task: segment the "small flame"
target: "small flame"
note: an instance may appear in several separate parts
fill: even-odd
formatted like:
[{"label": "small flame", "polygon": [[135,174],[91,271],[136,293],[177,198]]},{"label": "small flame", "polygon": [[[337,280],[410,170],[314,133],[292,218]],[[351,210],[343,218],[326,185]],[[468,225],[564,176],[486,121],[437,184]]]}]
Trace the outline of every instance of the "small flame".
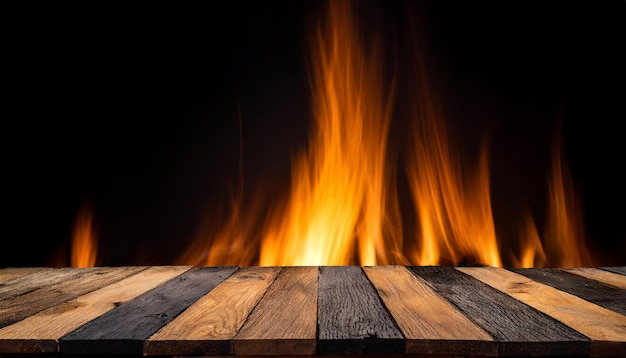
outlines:
[{"label": "small flame", "polygon": [[[315,125],[308,151],[297,156],[293,167],[291,196],[287,205],[270,219],[261,247],[261,265],[340,265],[353,264],[356,260],[363,265],[371,265],[392,260],[389,248],[383,238],[383,232],[392,233],[385,225],[400,219],[388,217],[395,211],[386,209],[386,204],[395,205],[395,199],[387,195],[392,192],[390,168],[385,165],[388,130],[390,120],[392,95],[386,95],[381,73],[380,53],[377,40],[367,53],[361,42],[361,35],[352,13],[352,3],[348,1],[329,1],[326,21],[312,37],[312,70],[311,74]],[[400,238],[389,235],[386,240],[397,246]],[[358,260],[354,251],[358,246]]]},{"label": "small flame", "polygon": [[[233,200],[230,215],[223,223],[210,222],[200,229],[192,243],[185,251],[175,262],[175,264],[182,265],[211,266],[226,266],[230,265],[247,266],[252,264],[258,260],[258,247],[254,244],[250,230],[244,229],[252,227],[251,223],[245,221],[241,214],[242,206],[241,200]],[[222,227],[219,231],[215,232],[215,227]]]},{"label": "small flame", "polygon": [[72,239],[71,254],[71,266],[77,268],[94,267],[96,263],[97,253],[97,246],[98,238],[93,226],[93,211],[90,204],[84,204],[79,210],[75,222]]},{"label": "small flame", "polygon": [[520,242],[521,253],[519,255],[519,259],[514,259],[514,267],[522,268],[543,267],[547,266],[547,260],[536,225],[529,212],[525,212],[524,219],[524,223],[522,227],[522,232]]}]

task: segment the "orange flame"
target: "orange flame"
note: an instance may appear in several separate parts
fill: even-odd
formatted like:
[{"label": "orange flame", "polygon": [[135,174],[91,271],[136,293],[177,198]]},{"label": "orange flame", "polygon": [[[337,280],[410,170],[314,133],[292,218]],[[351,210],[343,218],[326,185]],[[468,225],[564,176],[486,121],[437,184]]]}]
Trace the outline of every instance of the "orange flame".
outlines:
[{"label": "orange flame", "polygon": [[554,135],[552,155],[552,169],[549,184],[548,182],[549,196],[545,237],[545,246],[551,265],[558,267],[576,267],[593,265],[590,255],[585,245],[583,218],[581,207],[578,201],[571,176],[566,161],[563,157],[563,149],[560,136],[560,126]]},{"label": "orange flame", "polygon": [[72,239],[71,256],[71,266],[77,268],[94,267],[96,263],[97,253],[97,235],[93,227],[93,211],[90,205],[84,204],[80,209],[77,215],[75,222]]},{"label": "orange flame", "polygon": [[[286,208],[278,211],[270,218],[261,248],[261,265],[340,265],[353,264],[356,260],[363,265],[392,262],[394,256],[389,247],[397,246],[400,238],[393,235],[387,236],[388,246],[383,238],[383,232],[394,233],[387,225],[400,219],[389,217],[394,210],[386,210],[387,204],[395,206],[395,199],[389,196],[391,185],[390,168],[385,165],[388,130],[390,119],[392,94],[386,96],[381,70],[377,38],[367,53],[360,42],[361,35],[352,13],[352,3],[347,1],[329,1],[325,21],[312,39],[312,67],[311,78],[315,122],[309,150],[296,158],[292,174],[291,196]],[[355,259],[355,247],[359,254]]]},{"label": "orange flame", "polygon": [[444,115],[438,98],[429,81],[424,60],[420,51],[418,41],[414,38],[414,48],[417,61],[416,70],[418,85],[412,109],[412,143],[407,170],[420,228],[419,249],[411,255],[418,265],[434,265],[450,262],[454,264],[469,259],[480,264],[501,267],[502,263],[500,258],[491,208],[487,146],[483,145],[477,167],[474,171],[463,171],[459,154],[454,149],[448,138]]},{"label": "orange flame", "polygon": [[525,212],[524,221],[522,228],[522,233],[520,239],[520,247],[521,251],[518,258],[514,260],[514,267],[522,268],[543,267],[547,266],[547,260],[541,241],[536,225],[529,212]]}]

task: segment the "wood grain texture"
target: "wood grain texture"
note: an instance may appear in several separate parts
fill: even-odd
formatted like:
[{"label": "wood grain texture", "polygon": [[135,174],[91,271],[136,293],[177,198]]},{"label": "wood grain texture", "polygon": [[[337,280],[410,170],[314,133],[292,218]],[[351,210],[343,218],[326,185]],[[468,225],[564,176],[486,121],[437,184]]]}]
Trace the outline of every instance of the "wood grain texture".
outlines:
[{"label": "wood grain texture", "polygon": [[190,270],[127,302],[104,314],[66,335],[60,339],[61,351],[71,354],[97,354],[103,352],[110,354],[142,354],[144,341],[161,328],[172,320],[185,309],[211,290],[234,272],[236,267],[204,267]]},{"label": "wood grain texture", "polygon": [[175,319],[149,338],[144,345],[144,355],[199,355],[232,354],[232,340],[241,327],[252,310],[257,304],[280,271],[281,267],[243,267],[191,306]]},{"label": "wood grain texture", "polygon": [[49,268],[29,275],[16,278],[4,283],[0,284],[0,301],[4,300],[50,286],[58,284],[78,276],[98,270],[97,268],[83,268],[79,269],[71,268],[58,268],[60,269]]},{"label": "wood grain texture", "polygon": [[[68,301],[82,295],[123,279],[138,272],[146,269],[148,267],[104,267],[106,268],[84,269],[73,269],[78,274],[66,276],[63,271],[59,271],[65,279],[52,285],[47,284],[43,287],[2,301],[0,308],[0,327],[4,327],[19,321],[39,312],[49,308]],[[39,273],[35,273],[25,277],[30,277]]]},{"label": "wood grain texture", "polygon": [[372,283],[406,339],[406,353],[415,354],[432,354],[494,356],[498,354],[498,345],[489,334],[466,317],[446,300],[437,295],[429,284],[421,278],[415,276],[404,267],[400,266],[377,266],[363,268],[366,275]]},{"label": "wood grain texture", "polygon": [[499,355],[586,355],[589,350],[589,344],[586,337],[548,316],[479,281],[472,277],[450,267],[409,267],[415,274],[422,277],[434,287],[437,293],[447,299],[473,321],[499,341]]},{"label": "wood grain texture", "polygon": [[492,268],[457,268],[468,274],[505,293],[564,323],[592,339],[590,346],[590,354],[597,356],[626,356],[626,317],[622,315],[584,300],[576,296],[535,281],[527,277],[508,270]]},{"label": "wood grain texture", "polygon": [[626,290],[564,271],[559,269],[543,268],[545,269],[512,269],[511,271],[527,276],[535,281],[540,282],[582,298],[586,300],[616,312],[626,315]]},{"label": "wood grain texture", "polygon": [[618,267],[602,267],[598,268],[600,269],[616,273],[624,275],[626,275],[626,266],[622,266]]},{"label": "wood grain texture", "polygon": [[570,269],[565,269],[565,271],[594,280],[617,287],[624,289],[626,289],[626,275],[623,275],[609,271],[593,268],[572,268]]},{"label": "wood grain texture", "polygon": [[6,268],[0,269],[0,285],[12,279],[28,275],[37,272],[45,270],[49,270],[49,268],[39,267],[10,267]]},{"label": "wood grain texture", "polygon": [[284,267],[280,273],[232,341],[234,354],[239,355],[311,355],[316,354],[316,330],[318,282],[318,267]]},{"label": "wood grain texture", "polygon": [[59,351],[58,340],[59,338],[125,302],[188,270],[191,267],[175,266],[155,266],[139,272],[136,274],[107,286],[45,310],[16,323],[0,329],[0,353],[53,353]]},{"label": "wood grain texture", "polygon": [[318,347],[320,354],[399,354],[405,351],[404,337],[388,313],[375,290],[364,274],[361,268],[356,266],[320,267],[319,278],[318,323],[319,330]]}]

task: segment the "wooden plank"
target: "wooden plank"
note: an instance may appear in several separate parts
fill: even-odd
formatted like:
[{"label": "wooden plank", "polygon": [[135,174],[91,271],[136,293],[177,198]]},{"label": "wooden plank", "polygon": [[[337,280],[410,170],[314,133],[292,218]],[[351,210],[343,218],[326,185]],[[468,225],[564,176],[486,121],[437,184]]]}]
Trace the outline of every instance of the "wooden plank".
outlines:
[{"label": "wooden plank", "polygon": [[624,275],[626,275],[626,267],[619,267],[615,266],[613,267],[600,267],[600,269]]},{"label": "wooden plank", "polygon": [[40,267],[9,267],[7,268],[0,269],[0,284],[3,284],[13,279],[31,274],[36,272],[45,270],[49,270],[48,268]]},{"label": "wooden plank", "polygon": [[507,356],[514,355],[587,355],[589,351],[589,343],[587,338],[558,321],[499,291],[460,271],[450,267],[410,267],[410,270],[434,286],[436,292],[458,307],[469,318],[498,340],[499,344],[499,355]]},{"label": "wooden plank", "polygon": [[484,267],[486,268],[457,268],[464,272],[513,297],[562,322],[592,339],[590,346],[590,354],[594,356],[626,356],[626,317],[576,296],[535,281],[527,277],[508,270]]},{"label": "wooden plank", "polygon": [[188,270],[190,266],[154,266],[110,285],[43,311],[16,323],[0,329],[0,353],[53,353],[59,351],[58,341],[62,336],[131,299]]},{"label": "wooden plank", "polygon": [[626,315],[626,290],[564,271],[559,269],[553,269],[546,268],[542,269],[511,269],[511,271],[521,274],[542,283],[577,296],[608,309]]},{"label": "wooden plank", "polygon": [[[41,288],[4,300],[0,308],[0,328],[12,324],[32,315],[49,308],[68,301],[82,295],[123,279],[138,272],[146,269],[148,267],[104,267],[106,268],[83,269],[73,269],[77,274],[68,276],[64,275],[65,280],[51,286],[47,285]],[[39,274],[35,273],[27,277]]]},{"label": "wooden plank", "polygon": [[373,287],[365,276],[361,268],[356,266],[320,267],[319,278],[319,300],[318,304],[319,354],[399,354],[405,351],[404,337],[387,312]]},{"label": "wooden plank", "polygon": [[316,355],[316,324],[318,280],[318,267],[304,267],[284,267],[280,273],[232,341],[234,354],[239,355]]},{"label": "wooden plank", "polygon": [[94,272],[98,270],[98,268],[59,268],[57,269],[52,268],[40,271],[27,276],[23,276],[4,283],[0,284],[0,300],[5,300],[47,287],[55,285],[84,274]]},{"label": "wooden plank", "polygon": [[201,297],[210,291],[235,271],[237,267],[203,267],[190,270],[127,302],[102,315],[61,338],[60,342],[61,352],[71,354],[95,354],[103,352],[110,354],[142,354],[144,341],[161,328],[171,321],[184,310]]},{"label": "wooden plank", "polygon": [[406,353],[413,354],[423,354],[493,356],[498,354],[498,345],[490,335],[471,321],[447,301],[436,294],[431,286],[424,280],[414,275],[402,266],[363,267],[365,273],[376,289],[406,339]]},{"label": "wooden plank", "polygon": [[240,269],[210,292],[192,305],[175,319],[149,338],[144,344],[144,355],[198,355],[233,354],[231,341],[239,330],[252,310],[257,304],[280,271],[281,267],[245,267]]},{"label": "wooden plank", "polygon": [[582,276],[587,278],[605,283],[619,288],[626,289],[626,275],[623,275],[609,271],[593,268],[573,268],[569,269],[565,269],[565,271]]}]

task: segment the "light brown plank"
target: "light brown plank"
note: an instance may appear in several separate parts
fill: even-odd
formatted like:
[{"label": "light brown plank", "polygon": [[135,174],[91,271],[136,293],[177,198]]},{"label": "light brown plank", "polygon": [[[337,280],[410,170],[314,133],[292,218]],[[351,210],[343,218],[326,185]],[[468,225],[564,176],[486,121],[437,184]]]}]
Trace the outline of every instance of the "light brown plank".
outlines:
[{"label": "light brown plank", "polygon": [[626,289],[626,276],[616,273],[599,269],[593,268],[573,268],[569,269],[565,269],[565,271],[590,279],[605,283],[613,286],[621,288]]},{"label": "light brown plank", "polygon": [[0,329],[0,353],[13,353],[58,352],[58,339],[73,330],[129,300],[188,270],[191,266],[155,266],[110,285],[38,313],[12,325]]},{"label": "light brown plank", "polygon": [[406,353],[413,354],[464,354],[486,356],[496,356],[498,352],[498,345],[489,334],[472,322],[447,301],[436,294],[428,283],[409,272],[406,268],[398,266],[363,267],[365,273],[374,286],[404,335],[406,340]]},{"label": "light brown plank", "polygon": [[40,267],[10,267],[6,268],[0,269],[0,283],[5,283],[13,279],[31,274],[36,272],[45,270],[49,270],[48,268]]},{"label": "light brown plank", "polygon": [[468,274],[550,316],[560,321],[592,339],[590,343],[590,355],[595,356],[605,356],[626,355],[626,316],[617,313],[582,299],[573,295],[534,281],[525,276],[503,269],[485,267],[475,268],[456,268]]},{"label": "light brown plank", "polygon": [[52,268],[33,273],[33,274],[16,278],[0,285],[0,300],[5,300],[16,296],[25,294],[42,288],[47,287],[61,283],[78,276],[98,270],[98,268],[60,268],[56,269]]},{"label": "light brown plank", "polygon": [[285,267],[281,272],[233,340],[233,352],[237,355],[316,355],[317,300],[318,284],[318,267]]},{"label": "light brown plank", "polygon": [[239,330],[252,310],[260,300],[281,269],[280,267],[243,267],[191,306],[175,319],[152,336],[144,344],[144,355],[195,355],[218,354],[232,354],[231,340]]},{"label": "light brown plank", "polygon": [[127,267],[106,267],[90,269],[71,269],[79,273],[65,279],[64,281],[16,296],[4,300],[0,306],[0,327],[4,327],[15,323],[44,310],[55,306],[73,299],[81,295],[91,292],[128,277],[146,269],[148,267],[132,266]]}]

